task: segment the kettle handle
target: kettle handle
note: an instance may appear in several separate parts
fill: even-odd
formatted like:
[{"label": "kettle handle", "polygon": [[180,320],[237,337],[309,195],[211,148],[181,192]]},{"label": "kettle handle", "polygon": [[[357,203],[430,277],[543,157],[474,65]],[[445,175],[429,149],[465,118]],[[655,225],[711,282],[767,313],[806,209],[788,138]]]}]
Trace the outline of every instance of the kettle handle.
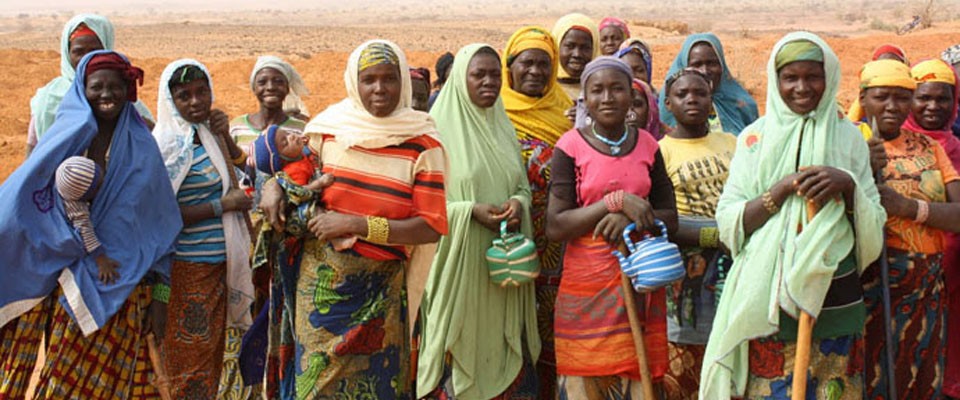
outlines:
[{"label": "kettle handle", "polygon": [[[507,220],[505,219],[501,221],[500,226],[500,234],[501,238],[505,238],[508,234],[507,229]],[[664,227],[664,234],[666,234],[666,231]]]},{"label": "kettle handle", "polygon": [[661,231],[661,235],[660,236],[664,238],[668,238],[668,235],[667,228],[664,222],[658,219],[655,219],[655,224],[659,227]]},{"label": "kettle handle", "polygon": [[630,235],[636,228],[636,223],[631,223],[625,227],[623,233],[623,238],[624,242],[628,249],[631,254],[635,252],[636,250],[635,246],[633,242],[630,237]]}]

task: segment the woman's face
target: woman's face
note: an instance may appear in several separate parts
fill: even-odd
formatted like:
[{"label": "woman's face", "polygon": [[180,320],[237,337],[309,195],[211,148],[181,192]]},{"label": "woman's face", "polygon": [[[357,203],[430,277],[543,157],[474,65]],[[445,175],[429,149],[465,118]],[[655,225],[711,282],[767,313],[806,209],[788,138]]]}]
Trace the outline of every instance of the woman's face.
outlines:
[{"label": "woman's face", "polygon": [[624,124],[627,115],[633,104],[634,94],[631,84],[631,80],[620,71],[608,68],[599,71],[591,75],[588,81],[584,83],[585,104],[589,114],[597,124],[608,129],[613,129]]},{"label": "woman's face", "polygon": [[97,50],[102,50],[104,48],[98,37],[94,35],[83,35],[85,36],[80,36],[70,41],[69,50],[69,58],[71,66],[75,69],[80,60],[88,53]]},{"label": "woman's face", "polygon": [[113,121],[117,119],[126,101],[128,85],[120,71],[111,69],[102,69],[92,73],[87,76],[85,84],[85,96],[93,111],[95,118],[99,121]]},{"label": "woman's face", "polygon": [[589,33],[576,29],[570,29],[564,36],[559,47],[559,61],[562,68],[573,78],[579,78],[585,67],[592,59],[593,55],[593,39]]},{"label": "woman's face", "polygon": [[861,91],[859,100],[868,121],[876,120],[877,133],[885,137],[895,137],[899,132],[901,126],[910,114],[913,97],[913,92],[907,89],[898,87],[875,87],[865,89]]},{"label": "woman's face", "polygon": [[620,58],[632,69],[633,78],[641,80],[649,84],[649,79],[647,73],[646,65],[641,55],[635,51],[631,51]]},{"label": "woman's face", "polygon": [[617,52],[621,43],[626,39],[621,29],[615,26],[608,26],[599,31],[600,37],[599,39],[601,48],[601,53],[604,55],[611,55]]},{"label": "woman's face", "polygon": [[207,121],[210,115],[212,103],[212,93],[206,79],[198,79],[187,83],[176,85],[171,89],[174,105],[181,117],[188,122],[198,124]]},{"label": "woman's face", "polygon": [[912,111],[916,120],[922,128],[929,130],[942,130],[946,128],[950,118],[956,106],[954,103],[954,86],[941,82],[928,82],[919,84],[913,96]]},{"label": "woman's face", "polygon": [[429,105],[430,85],[427,81],[419,79],[411,79],[412,91],[412,100],[411,107],[416,110],[425,112],[428,111]]},{"label": "woman's face", "polygon": [[779,94],[790,110],[797,114],[806,114],[816,109],[826,89],[826,78],[823,63],[814,61],[796,61],[786,65],[777,72]]},{"label": "woman's face", "polygon": [[649,103],[646,95],[634,88],[634,98],[632,108],[636,117],[635,124],[639,127],[644,128],[648,125],[649,111]]},{"label": "woman's face", "polygon": [[683,75],[672,84],[665,100],[666,106],[675,117],[678,125],[691,126],[705,125],[708,119],[710,107],[712,101],[709,83],[702,77],[695,75]]},{"label": "woman's face", "polygon": [[389,116],[398,106],[402,89],[402,81],[398,66],[391,64],[379,64],[367,68],[360,72],[358,78],[358,91],[364,108],[372,115],[379,118]]},{"label": "woman's face", "polygon": [[701,42],[693,46],[690,51],[688,57],[688,67],[696,69],[707,76],[711,82],[713,90],[719,88],[723,72],[722,64],[717,53],[711,44],[705,42]]},{"label": "woman's face", "polygon": [[553,74],[552,67],[552,61],[549,55],[546,51],[539,49],[530,49],[520,52],[509,67],[511,78],[511,89],[527,96],[534,97],[541,97],[543,96],[550,78]]},{"label": "woman's face", "polygon": [[493,106],[499,96],[502,80],[500,64],[500,60],[496,56],[486,53],[478,53],[472,57],[467,69],[466,83],[469,96],[472,103],[481,108],[487,108]]},{"label": "woman's face", "polygon": [[258,101],[263,108],[270,110],[278,110],[282,109],[283,101],[289,93],[289,86],[286,77],[279,71],[273,68],[262,68],[255,76],[254,81],[254,93]]}]

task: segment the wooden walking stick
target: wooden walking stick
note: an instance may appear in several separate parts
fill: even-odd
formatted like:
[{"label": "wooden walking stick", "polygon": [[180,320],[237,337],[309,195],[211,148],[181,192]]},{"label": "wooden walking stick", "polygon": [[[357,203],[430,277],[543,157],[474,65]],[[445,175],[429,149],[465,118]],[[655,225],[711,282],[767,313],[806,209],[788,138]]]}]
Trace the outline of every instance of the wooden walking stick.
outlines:
[{"label": "wooden walking stick", "polygon": [[[623,292],[624,300],[632,335],[641,376],[641,382],[645,400],[653,400],[657,398],[655,394],[651,375],[647,361],[642,328],[637,313],[634,290],[629,278],[621,270],[621,287]],[[621,243],[619,247],[620,252],[625,255],[629,254],[625,244]]]},{"label": "wooden walking stick", "polygon": [[146,334],[146,340],[148,348],[148,355],[155,373],[155,377],[151,382],[157,389],[162,400],[173,400],[170,380],[164,367],[156,341],[156,336],[152,333]]},{"label": "wooden walking stick", "polygon": [[[236,174],[235,167],[229,154],[229,151],[224,138],[218,134],[213,134],[222,153],[227,162],[227,167],[229,178],[229,189],[239,188],[239,182]],[[255,241],[257,238],[257,234],[252,223],[249,212],[241,211],[244,221],[250,236],[251,240]]]},{"label": "wooden walking stick", "polygon": [[[894,360],[895,355],[893,349],[893,326],[889,274],[888,249],[886,243],[886,232],[884,228],[880,260],[881,289],[884,325],[884,333],[886,345],[884,347],[886,358],[886,375],[888,386],[888,394],[887,398],[891,400],[897,400],[896,379],[895,375]],[[874,176],[875,182],[878,186],[883,183],[883,170],[877,170]],[[871,118],[871,132],[876,135],[879,135],[876,118]]]},{"label": "wooden walking stick", "polygon": [[[806,385],[808,368],[810,363],[810,352],[812,340],[812,332],[815,322],[815,318],[807,312],[801,310],[797,335],[796,348],[791,399],[806,399]],[[817,205],[811,201],[806,201],[807,209],[807,221],[811,220],[817,212]]]}]

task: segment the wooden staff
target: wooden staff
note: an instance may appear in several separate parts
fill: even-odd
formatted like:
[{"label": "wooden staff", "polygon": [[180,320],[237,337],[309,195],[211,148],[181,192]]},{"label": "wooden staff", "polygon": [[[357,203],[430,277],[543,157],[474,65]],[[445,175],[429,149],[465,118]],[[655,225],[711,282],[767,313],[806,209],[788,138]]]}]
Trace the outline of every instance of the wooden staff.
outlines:
[{"label": "wooden staff", "polygon": [[[810,363],[810,351],[812,340],[812,332],[815,322],[815,318],[806,311],[801,310],[797,336],[795,361],[794,366],[792,393],[791,399],[806,399],[806,386],[808,368]],[[811,201],[807,201],[807,221],[812,220],[818,210],[816,204]]]},{"label": "wooden staff", "polygon": [[[239,184],[234,165],[224,138],[220,135],[215,133],[213,134],[221,151],[227,163],[227,167],[229,179],[229,189],[239,188]],[[252,223],[249,213],[245,211],[241,211],[243,218],[251,239],[254,242],[257,238],[257,234]]]},{"label": "wooden staff", "polygon": [[146,334],[146,340],[148,347],[148,355],[154,370],[155,376],[151,383],[156,387],[162,400],[173,400],[170,380],[167,374],[160,355],[156,341],[156,336],[152,333]]},{"label": "wooden staff", "polygon": [[[653,400],[657,399],[654,391],[651,374],[649,368],[646,355],[642,328],[637,313],[634,290],[629,278],[621,270],[621,285],[624,297],[624,301],[633,339],[641,377],[641,382],[645,399]],[[625,244],[621,243],[619,247],[620,252],[625,255],[630,254]]]}]

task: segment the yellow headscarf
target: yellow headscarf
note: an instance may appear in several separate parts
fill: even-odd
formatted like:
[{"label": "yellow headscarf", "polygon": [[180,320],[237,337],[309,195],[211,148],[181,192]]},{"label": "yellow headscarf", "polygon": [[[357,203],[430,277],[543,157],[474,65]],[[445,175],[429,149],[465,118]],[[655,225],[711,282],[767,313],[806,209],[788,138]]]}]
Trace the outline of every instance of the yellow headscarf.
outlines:
[{"label": "yellow headscarf", "polygon": [[[886,59],[882,60],[872,61],[864,65],[860,73],[860,90],[875,87],[899,87],[911,90],[915,90],[917,85],[915,80],[911,77],[910,68],[902,62]],[[848,112],[848,118],[854,122],[861,120],[866,116],[857,98],[851,106]]]},{"label": "yellow headscarf", "polygon": [[[503,80],[501,95],[505,109],[517,132],[519,139],[534,137],[554,146],[562,134],[571,128],[572,124],[563,113],[572,106],[572,102],[557,84],[556,72],[559,68],[558,61],[558,51],[552,36],[546,29],[538,26],[527,26],[514,33],[509,40],[503,54],[502,61]],[[531,97],[513,90],[509,66],[520,53],[531,48],[546,51],[551,60],[553,72],[547,83],[542,97]]]},{"label": "yellow headscarf", "polygon": [[[595,21],[583,14],[579,13],[572,13],[564,16],[557,20],[552,31],[554,39],[555,37],[557,52],[565,34],[570,30],[576,28],[580,28],[587,31],[591,36],[593,44],[593,53],[591,59],[596,57],[599,53],[599,34],[598,27]],[[562,67],[558,69],[557,76],[561,79],[571,77]]]},{"label": "yellow headscarf", "polygon": [[951,85],[956,85],[956,76],[951,66],[942,60],[938,59],[932,59],[916,64],[910,71],[912,77],[919,83],[925,83],[936,82],[945,83]]}]

